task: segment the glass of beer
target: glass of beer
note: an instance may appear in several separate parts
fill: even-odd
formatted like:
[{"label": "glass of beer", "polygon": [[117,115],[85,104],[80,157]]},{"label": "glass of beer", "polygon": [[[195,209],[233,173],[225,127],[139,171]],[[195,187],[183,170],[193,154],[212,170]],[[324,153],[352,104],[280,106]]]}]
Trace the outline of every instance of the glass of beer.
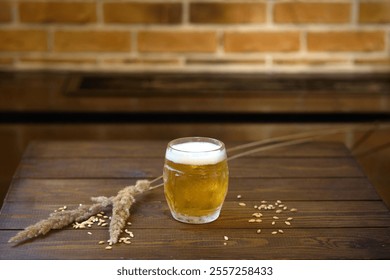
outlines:
[{"label": "glass of beer", "polygon": [[228,189],[228,178],[229,176],[225,146],[221,141],[215,139],[203,137],[188,137],[174,140],[170,142],[167,147],[163,174],[164,180],[164,188],[165,196],[173,217],[178,221],[186,223],[199,224],[212,222],[218,218]]}]

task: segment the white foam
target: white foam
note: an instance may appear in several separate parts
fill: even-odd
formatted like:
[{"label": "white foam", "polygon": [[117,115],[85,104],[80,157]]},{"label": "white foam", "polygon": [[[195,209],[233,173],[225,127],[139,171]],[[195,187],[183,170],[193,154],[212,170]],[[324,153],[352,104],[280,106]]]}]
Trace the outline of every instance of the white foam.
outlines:
[{"label": "white foam", "polygon": [[225,159],[226,158],[226,154],[224,150],[219,150],[220,146],[212,143],[206,142],[188,142],[174,145],[168,148],[166,152],[166,158],[171,161],[176,163],[185,164],[200,165],[215,164]]}]

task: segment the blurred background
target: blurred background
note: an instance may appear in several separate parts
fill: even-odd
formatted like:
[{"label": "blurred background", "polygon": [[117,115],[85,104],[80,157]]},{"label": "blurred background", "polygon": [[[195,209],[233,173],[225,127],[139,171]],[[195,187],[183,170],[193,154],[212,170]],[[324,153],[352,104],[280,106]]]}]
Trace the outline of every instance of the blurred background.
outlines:
[{"label": "blurred background", "polygon": [[[269,0],[165,0],[120,1],[108,0],[0,0],[0,204],[4,197],[24,150],[31,140],[108,140],[153,139],[169,140],[179,136],[201,135],[219,138],[224,141],[252,141],[279,135],[332,127],[350,126],[351,131],[324,139],[342,142],[356,154],[360,164],[386,203],[390,206],[390,171],[389,130],[371,129],[373,124],[388,125],[390,121],[390,0],[384,0]],[[357,125],[366,127],[371,133],[355,132],[351,129]]]}]

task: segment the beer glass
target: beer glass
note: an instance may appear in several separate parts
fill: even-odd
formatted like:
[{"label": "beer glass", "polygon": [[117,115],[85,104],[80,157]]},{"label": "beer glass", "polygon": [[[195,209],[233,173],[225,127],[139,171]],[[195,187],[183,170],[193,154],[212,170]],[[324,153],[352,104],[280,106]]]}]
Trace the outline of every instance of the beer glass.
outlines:
[{"label": "beer glass", "polygon": [[164,181],[164,193],[172,215],[178,221],[186,223],[199,224],[212,222],[218,218],[228,189],[228,170],[226,150],[224,144],[220,141],[215,139],[203,137],[189,137],[185,138],[180,138],[169,142],[166,151],[163,175]]}]

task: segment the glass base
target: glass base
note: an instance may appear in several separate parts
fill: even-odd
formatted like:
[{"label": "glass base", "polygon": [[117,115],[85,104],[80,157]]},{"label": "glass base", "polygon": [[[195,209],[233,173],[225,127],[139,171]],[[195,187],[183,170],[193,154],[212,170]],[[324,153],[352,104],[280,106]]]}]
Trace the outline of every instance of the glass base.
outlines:
[{"label": "glass base", "polygon": [[218,209],[218,210],[211,214],[206,216],[189,216],[178,213],[176,213],[172,211],[171,213],[174,219],[180,222],[191,224],[201,224],[210,223],[214,221],[219,218],[220,213],[220,209]]}]

